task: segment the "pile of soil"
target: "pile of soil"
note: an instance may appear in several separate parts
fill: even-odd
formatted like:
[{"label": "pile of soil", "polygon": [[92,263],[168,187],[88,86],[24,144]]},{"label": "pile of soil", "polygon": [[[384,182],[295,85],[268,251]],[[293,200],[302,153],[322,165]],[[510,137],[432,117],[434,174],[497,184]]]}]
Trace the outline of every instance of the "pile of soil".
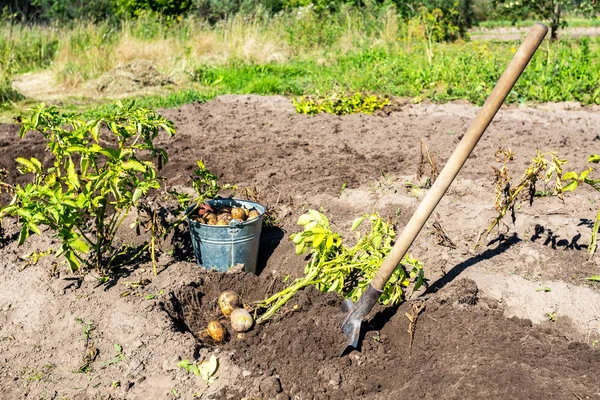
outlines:
[{"label": "pile of soil", "polygon": [[[548,104],[533,108],[510,107],[500,111],[430,221],[409,251],[423,263],[428,287],[399,308],[377,308],[370,317],[361,349],[339,358],[346,340],[339,330],[341,298],[310,289],[299,293],[274,320],[219,346],[200,335],[208,321],[218,316],[216,300],[222,290],[235,290],[250,304],[284,287],[283,280],[301,276],[307,259],[296,255],[288,234],[298,231],[297,218],[309,208],[321,209],[349,244],[351,222],[364,212],[378,211],[401,230],[426,191],[411,190],[417,172],[420,142],[425,141],[441,167],[478,111],[470,104],[403,104],[374,116],[297,115],[289,100],[281,97],[223,96],[207,103],[160,111],[175,122],[178,134],[170,139],[162,135],[157,143],[168,151],[169,161],[161,171],[166,188],[189,187],[196,160],[201,159],[222,181],[255,188],[261,202],[273,208],[280,225],[262,233],[258,276],[239,273],[222,274],[205,271],[183,256],[163,254],[159,257],[159,275],[154,276],[148,259],[120,269],[107,282],[95,272],[86,275],[70,274],[61,259],[48,254],[35,263],[29,255],[60,247],[49,231],[33,236],[22,246],[17,245],[18,224],[3,220],[7,241],[0,251],[0,388],[3,398],[90,399],[251,399],[424,398],[589,398],[599,396],[597,343],[600,338],[600,292],[584,278],[599,273],[600,257],[588,258],[586,251],[593,219],[597,211],[597,193],[586,188],[566,195],[564,203],[551,196],[520,203],[514,225],[510,220],[479,249],[473,250],[477,238],[495,214],[492,165],[497,147],[509,147],[517,154],[510,173],[518,178],[538,148],[569,160],[564,170],[585,170],[587,155],[600,140],[598,108]],[[0,125],[0,166],[8,170],[7,183],[23,183],[28,180],[16,173],[14,158],[36,156],[47,165],[49,161],[41,135],[29,134],[19,141],[17,125]],[[181,359],[200,361],[216,355],[219,365],[215,381],[210,384],[176,366]],[[417,319],[411,351],[408,314],[422,301],[425,307]],[[135,242],[135,234],[124,223],[118,243]],[[95,355],[89,370],[81,371],[84,356]],[[445,239],[433,225],[434,220],[444,229]],[[189,238],[182,236],[182,246],[190,248]]]},{"label": "pile of soil", "polygon": [[142,60],[135,61],[125,65],[121,65],[104,74],[93,83],[95,89],[104,94],[116,95],[140,91],[146,88],[158,87],[174,83],[171,77],[165,76],[159,73],[150,61]]}]

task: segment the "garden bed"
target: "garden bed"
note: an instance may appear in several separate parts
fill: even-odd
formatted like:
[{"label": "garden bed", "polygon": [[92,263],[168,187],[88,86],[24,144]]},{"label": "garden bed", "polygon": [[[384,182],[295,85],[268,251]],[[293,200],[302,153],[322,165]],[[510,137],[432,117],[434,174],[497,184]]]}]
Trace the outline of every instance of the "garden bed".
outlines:
[{"label": "garden bed", "polygon": [[[219,274],[202,271],[192,262],[161,255],[156,278],[148,261],[124,268],[113,279],[101,284],[97,274],[72,275],[51,256],[42,257],[36,265],[27,265],[26,256],[58,246],[46,233],[19,247],[14,240],[0,250],[0,385],[4,398],[91,399],[208,398],[384,399],[405,396],[424,398],[581,398],[597,396],[600,355],[595,348],[599,335],[600,293],[583,278],[598,274],[600,257],[590,259],[585,251],[590,238],[590,223],[598,210],[597,194],[587,189],[566,195],[564,204],[554,196],[521,203],[514,226],[507,216],[502,238],[473,251],[476,239],[494,215],[493,170],[495,150],[506,145],[517,155],[511,170],[517,179],[537,150],[555,150],[568,161],[565,170],[584,170],[588,154],[600,146],[598,109],[566,104],[502,109],[436,211],[438,220],[456,248],[443,245],[430,223],[423,231],[409,252],[423,262],[429,288],[421,295],[426,308],[418,317],[411,353],[407,316],[418,299],[412,299],[397,309],[377,307],[360,351],[338,358],[345,342],[338,326],[341,319],[340,298],[311,289],[299,293],[274,320],[218,347],[198,334],[215,312],[216,297],[223,290],[234,290],[247,301],[258,300],[283,287],[285,276],[300,277],[306,260],[296,255],[288,236],[300,229],[294,223],[307,208],[323,209],[335,229],[351,241],[350,222],[364,212],[378,211],[402,229],[423,195],[404,184],[416,180],[420,140],[425,141],[442,166],[478,111],[470,104],[395,104],[394,109],[371,116],[298,115],[287,98],[225,95],[205,104],[193,104],[160,113],[175,122],[176,136],[159,140],[170,156],[162,172],[169,187],[190,186],[189,177],[199,158],[224,182],[256,187],[261,199],[276,211],[281,227],[264,231],[257,277],[241,273]],[[14,158],[36,156],[43,160],[44,142],[34,133],[19,141],[17,125],[1,125],[0,130],[0,166],[9,170],[8,182],[23,182],[14,167]],[[220,362],[215,381],[210,384],[176,366],[180,359],[205,359],[214,354]],[[98,351],[89,372],[77,373],[90,346]],[[124,227],[119,241],[134,241],[133,232]],[[19,231],[5,220],[8,236]]]}]

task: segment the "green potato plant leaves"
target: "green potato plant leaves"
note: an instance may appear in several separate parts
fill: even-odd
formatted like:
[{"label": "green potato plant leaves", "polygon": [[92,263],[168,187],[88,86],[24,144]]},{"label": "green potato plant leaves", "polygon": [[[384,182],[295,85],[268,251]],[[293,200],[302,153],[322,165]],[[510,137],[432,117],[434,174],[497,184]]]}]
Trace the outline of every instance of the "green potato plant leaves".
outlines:
[{"label": "green potato plant leaves", "polygon": [[[47,226],[62,243],[58,254],[64,257],[74,272],[83,265],[99,269],[108,268],[116,253],[113,244],[116,233],[125,218],[141,197],[160,186],[154,162],[147,159],[157,159],[159,167],[167,162],[166,152],[153,144],[161,129],[171,136],[175,133],[174,124],[152,110],[139,107],[133,101],[127,104],[119,102],[102,117],[91,121],[84,121],[74,114],[62,113],[54,106],[38,105],[32,111],[30,118],[23,120],[20,130],[20,137],[24,137],[29,131],[37,131],[43,135],[52,158],[50,166],[46,167],[36,158],[16,158],[20,173],[32,176],[31,182],[24,185],[16,185],[11,203],[0,210],[0,216],[12,215],[18,218],[21,224],[20,245],[27,239],[31,232],[41,234],[40,225]],[[106,129],[108,134],[101,138]]]},{"label": "green potato plant leaves", "polygon": [[[355,301],[360,297],[390,251],[395,234],[393,226],[385,221],[377,214],[365,214],[352,222],[352,231],[356,231],[366,220],[370,222],[370,231],[364,234],[357,233],[357,242],[352,248],[344,245],[341,235],[332,231],[326,216],[315,210],[310,210],[299,217],[298,225],[303,226],[303,231],[291,235],[290,239],[295,245],[297,254],[310,253],[310,260],[304,269],[305,276],[294,281],[284,290],[256,304],[257,309],[263,311],[256,321],[259,324],[268,320],[288,301],[300,290],[311,285],[323,292],[335,292]],[[390,278],[379,299],[380,303],[387,305],[398,305],[403,299],[405,289],[413,283],[413,292],[423,284],[424,276],[422,265],[418,260],[407,255],[403,259]]]}]

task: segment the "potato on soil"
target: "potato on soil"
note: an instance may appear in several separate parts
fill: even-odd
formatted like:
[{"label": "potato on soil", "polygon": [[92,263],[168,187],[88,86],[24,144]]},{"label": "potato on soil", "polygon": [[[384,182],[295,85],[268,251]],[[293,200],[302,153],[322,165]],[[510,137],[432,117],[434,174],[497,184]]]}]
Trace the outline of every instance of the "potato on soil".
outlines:
[{"label": "potato on soil", "polygon": [[208,323],[207,331],[208,333],[211,338],[216,342],[220,342],[224,341],[226,333],[225,329],[221,323],[217,321],[212,321]]},{"label": "potato on soil", "polygon": [[232,208],[231,213],[232,218],[233,218],[240,221],[245,221],[246,219],[246,213],[243,208],[235,207],[237,208]]},{"label": "potato on soil", "polygon": [[251,329],[254,323],[254,321],[252,317],[245,309],[241,308],[237,308],[232,312],[230,317],[233,330],[237,332],[245,332]]},{"label": "potato on soil", "polygon": [[226,291],[221,293],[218,299],[219,308],[224,315],[227,316],[231,315],[232,311],[241,306],[241,300],[239,296],[235,293],[230,291]]}]

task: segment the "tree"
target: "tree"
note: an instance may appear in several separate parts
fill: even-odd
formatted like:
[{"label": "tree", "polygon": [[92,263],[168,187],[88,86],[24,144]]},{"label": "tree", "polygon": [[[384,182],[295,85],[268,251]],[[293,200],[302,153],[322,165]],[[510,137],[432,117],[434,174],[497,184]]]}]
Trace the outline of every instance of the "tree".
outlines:
[{"label": "tree", "polygon": [[558,30],[566,26],[566,22],[562,16],[567,12],[583,15],[587,17],[594,17],[597,12],[600,11],[600,1],[596,0],[494,0],[495,5],[501,15],[507,16],[515,21],[518,19],[531,15],[538,17],[549,23],[551,32],[551,40],[556,40],[558,36]]}]

